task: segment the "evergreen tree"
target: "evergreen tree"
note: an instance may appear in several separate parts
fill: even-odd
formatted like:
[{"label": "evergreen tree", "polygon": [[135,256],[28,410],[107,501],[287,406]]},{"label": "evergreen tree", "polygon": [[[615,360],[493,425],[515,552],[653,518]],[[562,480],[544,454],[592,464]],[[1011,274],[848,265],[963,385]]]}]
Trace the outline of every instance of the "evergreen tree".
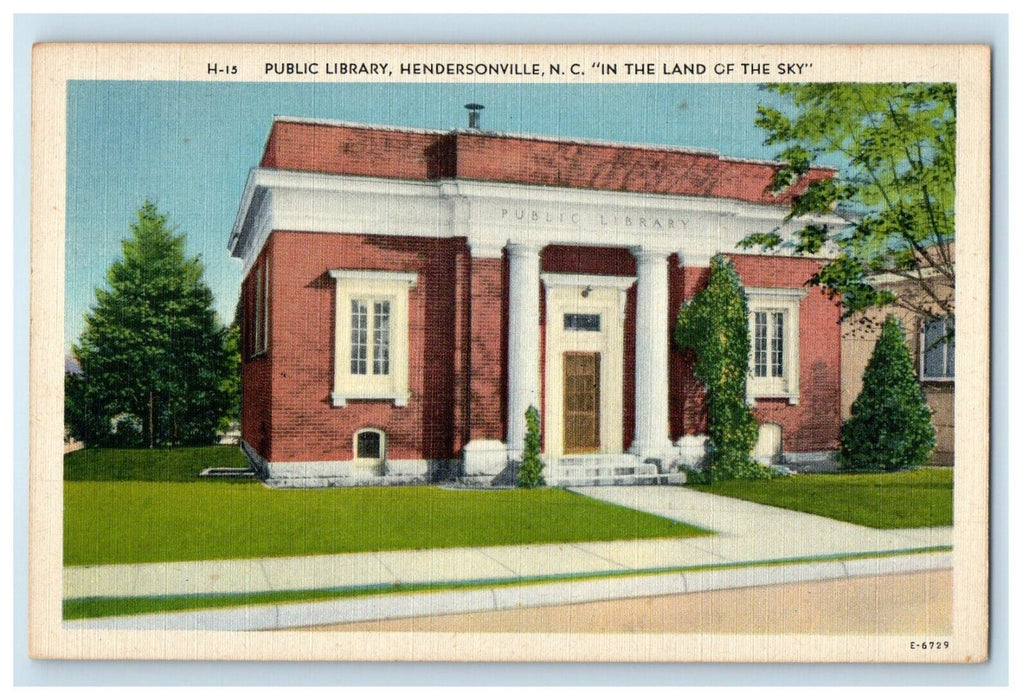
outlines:
[{"label": "evergreen tree", "polygon": [[735,478],[769,478],[777,473],[755,462],[751,456],[758,434],[757,422],[746,403],[746,385],[749,366],[749,323],[746,299],[741,281],[731,261],[717,254],[711,261],[708,285],[680,309],[674,334],[675,341],[681,350],[692,349],[696,356],[694,374],[705,386],[707,395],[709,450],[706,478],[713,481]]},{"label": "evergreen tree", "polygon": [[862,390],[852,406],[852,416],[842,427],[842,468],[849,470],[872,471],[892,471],[920,466],[925,463],[935,446],[935,434],[930,413],[918,381],[900,322],[891,315],[885,323],[864,373]]},{"label": "evergreen tree", "polygon": [[212,307],[213,295],[202,279],[203,267],[198,258],[185,258],[185,236],[175,234],[155,205],[147,201],[139,210],[129,238],[122,241],[123,258],[113,263],[106,274],[107,286],[96,289],[96,302],[86,318],[86,327],[72,351],[82,370],[82,378],[72,380],[66,400],[87,444],[133,443],[147,446],[211,443],[220,421],[231,405],[231,393],[225,382],[231,372],[230,345]]},{"label": "evergreen tree", "polygon": [[522,459],[518,466],[517,475],[518,486],[525,488],[533,488],[544,485],[542,474],[544,465],[540,457],[542,443],[540,415],[538,410],[533,406],[529,406],[525,413],[526,423],[526,431]]},{"label": "evergreen tree", "polygon": [[241,332],[238,319],[225,331],[225,349],[228,359],[228,369],[221,383],[221,388],[227,399],[228,409],[224,414],[219,424],[219,429],[226,430],[240,421],[242,413],[242,391]]}]

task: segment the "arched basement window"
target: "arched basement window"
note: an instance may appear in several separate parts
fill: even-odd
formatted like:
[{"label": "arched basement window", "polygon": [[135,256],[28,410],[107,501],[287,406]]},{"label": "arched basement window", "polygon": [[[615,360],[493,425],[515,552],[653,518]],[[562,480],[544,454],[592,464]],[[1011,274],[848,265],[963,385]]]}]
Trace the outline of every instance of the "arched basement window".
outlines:
[{"label": "arched basement window", "polygon": [[385,461],[386,447],[386,437],[383,431],[372,428],[368,428],[357,431],[354,436],[354,463],[361,466],[375,466],[380,465]]}]

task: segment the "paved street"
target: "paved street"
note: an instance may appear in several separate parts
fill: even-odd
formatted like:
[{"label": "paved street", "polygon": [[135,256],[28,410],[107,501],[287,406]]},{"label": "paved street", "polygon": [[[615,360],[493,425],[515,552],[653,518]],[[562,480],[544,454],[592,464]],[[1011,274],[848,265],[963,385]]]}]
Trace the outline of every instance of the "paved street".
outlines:
[{"label": "paved street", "polygon": [[630,598],[568,605],[369,621],[309,628],[316,631],[425,632],[567,633],[798,634],[859,635],[907,634],[914,635],[950,635],[952,627],[952,572],[945,570],[872,577],[860,577],[732,589],[687,594]]}]

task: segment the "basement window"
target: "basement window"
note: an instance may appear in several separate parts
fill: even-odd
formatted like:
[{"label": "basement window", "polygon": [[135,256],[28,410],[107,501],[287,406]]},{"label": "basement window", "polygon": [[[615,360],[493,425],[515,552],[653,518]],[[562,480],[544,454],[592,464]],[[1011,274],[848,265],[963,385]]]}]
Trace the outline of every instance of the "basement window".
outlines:
[{"label": "basement window", "polygon": [[377,429],[368,428],[357,431],[354,436],[354,463],[359,466],[379,466],[385,461],[386,445],[385,433]]}]

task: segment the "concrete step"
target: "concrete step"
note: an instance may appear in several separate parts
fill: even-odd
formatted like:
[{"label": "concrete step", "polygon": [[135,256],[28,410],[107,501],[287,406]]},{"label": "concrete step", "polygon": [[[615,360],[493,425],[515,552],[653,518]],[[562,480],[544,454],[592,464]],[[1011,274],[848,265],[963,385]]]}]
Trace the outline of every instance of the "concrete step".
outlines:
[{"label": "concrete step", "polygon": [[678,475],[662,474],[656,464],[645,462],[635,455],[617,454],[619,455],[579,455],[563,457],[549,462],[544,472],[544,478],[549,486],[623,485],[663,484],[672,483],[669,478]]},{"label": "concrete step", "polygon": [[200,477],[239,478],[251,478],[256,477],[256,472],[250,467],[241,468],[219,467],[210,467],[203,469],[200,473]]},{"label": "concrete step", "polygon": [[668,483],[667,475],[632,475],[630,476],[606,477],[578,477],[570,476],[558,478],[546,478],[546,485],[551,486],[563,487],[572,486],[600,486],[623,485],[652,485]]}]

